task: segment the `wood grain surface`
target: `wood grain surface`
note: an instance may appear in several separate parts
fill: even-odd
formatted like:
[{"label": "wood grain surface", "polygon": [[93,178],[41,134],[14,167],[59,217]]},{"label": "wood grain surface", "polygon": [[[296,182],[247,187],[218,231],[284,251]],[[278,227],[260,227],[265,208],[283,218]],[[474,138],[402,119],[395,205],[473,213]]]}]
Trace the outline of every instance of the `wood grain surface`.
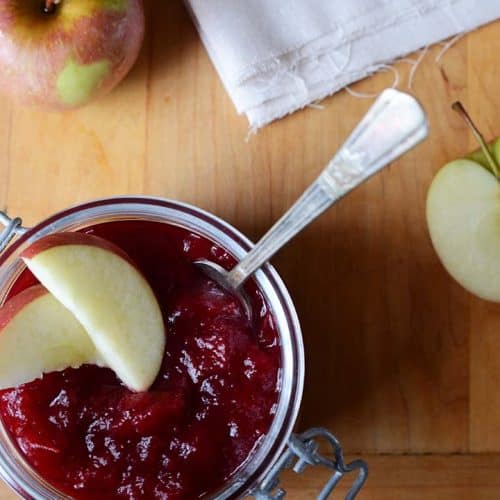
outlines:
[{"label": "wood grain surface", "polygon": [[[350,454],[370,454],[371,474],[363,499],[417,498],[500,498],[500,385],[500,306],[475,299],[449,278],[432,249],[424,218],[425,195],[432,177],[441,165],[475,148],[474,139],[449,104],[460,98],[487,137],[500,135],[499,57],[500,21],[461,38],[437,64],[438,46],[428,50],[415,74],[412,91],[419,97],[431,119],[430,139],[340,202],[282,251],[274,261],[294,297],[303,328],[308,368],[300,427],[324,425],[336,433]],[[65,207],[94,198],[131,193],[157,195],[193,203],[224,218],[256,240],[297,197],[330,158],[373,101],[354,97],[344,91],[324,101],[324,109],[307,109],[271,125],[247,140],[247,120],[236,114],[180,1],[160,2],[148,1],[148,33],[138,65],[113,94],[88,107],[71,113],[49,113],[0,100],[0,207],[30,225]],[[313,498],[319,476],[290,479],[291,498]],[[383,73],[352,86],[359,92],[376,92],[392,83],[393,73]],[[401,89],[405,89],[410,65],[400,61]],[[0,488],[1,500],[14,497]]]}]

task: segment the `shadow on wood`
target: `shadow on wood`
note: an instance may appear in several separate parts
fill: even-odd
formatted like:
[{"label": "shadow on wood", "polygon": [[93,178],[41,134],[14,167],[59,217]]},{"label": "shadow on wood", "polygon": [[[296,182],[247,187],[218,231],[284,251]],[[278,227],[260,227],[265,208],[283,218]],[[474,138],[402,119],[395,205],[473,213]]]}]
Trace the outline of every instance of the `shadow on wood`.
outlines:
[{"label": "shadow on wood", "polygon": [[166,66],[175,67],[181,58],[190,58],[190,48],[193,48],[198,41],[198,36],[184,5],[181,0],[172,0],[165,2],[159,2],[152,0],[145,0],[144,5],[146,21],[146,29],[144,41],[137,63],[124,81],[122,85],[130,85],[139,79],[144,79],[149,86],[149,81],[152,77],[151,72],[162,72]]},{"label": "shadow on wood", "polygon": [[[467,448],[467,423],[463,417],[468,403],[468,363],[469,295],[450,279],[439,263],[425,233],[403,228],[398,238],[391,233],[391,225],[365,198],[366,188],[360,188],[307,229],[284,249],[274,260],[295,302],[303,329],[306,357],[306,379],[300,427],[323,426],[336,433],[349,451],[372,451],[405,452],[416,448],[415,441],[424,452],[446,448],[461,452]],[[449,313],[453,302],[454,314]]]}]

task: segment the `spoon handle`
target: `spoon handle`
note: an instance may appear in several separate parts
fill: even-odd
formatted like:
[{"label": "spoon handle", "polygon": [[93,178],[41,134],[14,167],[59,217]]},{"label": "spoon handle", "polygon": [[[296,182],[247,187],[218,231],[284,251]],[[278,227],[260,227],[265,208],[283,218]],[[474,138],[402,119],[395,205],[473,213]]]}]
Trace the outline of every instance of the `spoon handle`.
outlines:
[{"label": "spoon handle", "polygon": [[339,199],[389,163],[416,145],[427,136],[428,128],[426,115],[419,103],[410,95],[388,88],[378,98],[338,152],[318,177],[295,203],[274,225],[242,260],[231,270],[227,277],[232,286],[237,288],[283,246],[306,226]]}]

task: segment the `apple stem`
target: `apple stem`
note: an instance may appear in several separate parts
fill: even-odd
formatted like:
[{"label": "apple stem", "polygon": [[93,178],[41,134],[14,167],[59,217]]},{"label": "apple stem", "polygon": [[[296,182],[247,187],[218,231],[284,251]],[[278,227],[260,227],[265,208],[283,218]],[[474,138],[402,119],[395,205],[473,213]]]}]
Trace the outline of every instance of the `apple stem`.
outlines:
[{"label": "apple stem", "polygon": [[46,14],[50,14],[54,13],[55,10],[57,5],[62,1],[60,0],[44,0],[43,5],[43,12]]},{"label": "apple stem", "polygon": [[452,109],[460,114],[473,133],[476,139],[479,143],[482,150],[488,162],[491,171],[500,182],[500,167],[495,159],[491,153],[482,135],[479,130],[476,126],[460,101],[457,101],[452,104]]}]

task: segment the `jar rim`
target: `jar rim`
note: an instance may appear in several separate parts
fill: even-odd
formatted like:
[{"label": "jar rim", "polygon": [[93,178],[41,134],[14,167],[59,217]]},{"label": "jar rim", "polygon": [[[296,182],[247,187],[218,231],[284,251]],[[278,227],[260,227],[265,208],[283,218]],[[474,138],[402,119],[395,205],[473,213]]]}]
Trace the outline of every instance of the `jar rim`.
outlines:
[{"label": "jar rim", "polygon": [[[8,247],[0,257],[0,304],[4,301],[10,288],[24,267],[17,257],[29,245],[46,234],[63,231],[80,229],[88,226],[113,220],[148,219],[180,226],[214,241],[239,260],[253,247],[251,241],[238,230],[222,219],[204,210],[189,204],[164,198],[141,196],[120,196],[99,199],[70,207],[51,216],[29,229]],[[214,494],[215,499],[246,494],[264,477],[285,447],[296,420],[302,397],[304,373],[304,352],[300,326],[293,302],[281,278],[272,265],[266,264],[252,276],[271,309],[279,333],[281,356],[280,381],[280,394],[274,419],[268,432],[258,445],[250,457],[228,480],[221,490]],[[63,499],[67,499],[36,474],[22,458],[13,445],[6,442],[8,434],[0,424],[0,476],[19,492],[25,492],[36,498],[46,498],[47,494]],[[13,459],[12,453],[19,455]]]}]

